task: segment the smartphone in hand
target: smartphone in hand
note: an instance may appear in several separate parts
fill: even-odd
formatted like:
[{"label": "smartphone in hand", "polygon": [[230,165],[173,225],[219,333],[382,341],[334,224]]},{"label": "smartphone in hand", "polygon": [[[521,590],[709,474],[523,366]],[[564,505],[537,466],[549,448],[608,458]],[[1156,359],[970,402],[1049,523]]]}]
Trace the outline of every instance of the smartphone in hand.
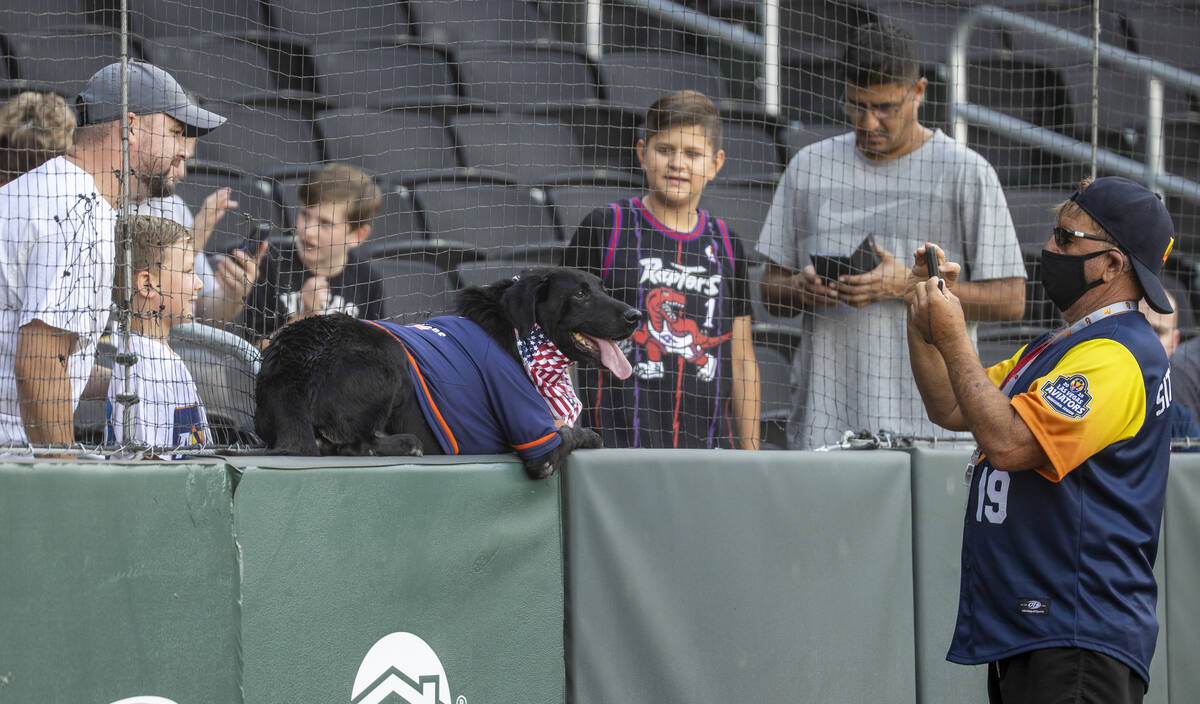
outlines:
[{"label": "smartphone in hand", "polygon": [[261,248],[262,243],[269,237],[272,227],[270,223],[259,221],[251,221],[249,225],[249,229],[245,238],[242,243],[235,248],[253,257],[257,256]]},{"label": "smartphone in hand", "polygon": [[939,291],[944,291],[944,280],[939,277],[939,262],[941,254],[940,249],[935,245],[929,245],[926,250],[926,260],[928,277],[938,277],[938,285]]},{"label": "smartphone in hand", "polygon": [[851,255],[839,255],[824,253],[811,253],[810,257],[817,273],[823,279],[830,282],[837,281],[841,275],[860,274],[870,271],[879,265],[879,256],[875,249],[875,242],[872,235],[868,234]]}]

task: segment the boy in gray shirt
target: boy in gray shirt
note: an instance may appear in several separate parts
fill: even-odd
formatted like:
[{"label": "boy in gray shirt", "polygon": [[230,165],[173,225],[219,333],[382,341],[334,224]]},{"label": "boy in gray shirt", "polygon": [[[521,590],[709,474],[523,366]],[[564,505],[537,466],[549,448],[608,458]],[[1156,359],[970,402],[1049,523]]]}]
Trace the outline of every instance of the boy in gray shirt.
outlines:
[{"label": "boy in gray shirt", "polygon": [[[804,336],[794,358],[792,411],[788,431],[790,449],[806,449],[837,443],[847,430],[883,431],[920,437],[945,437],[944,432],[928,421],[909,369],[903,296],[911,254],[931,242],[944,249],[947,260],[964,262],[963,277],[953,286],[971,320],[1018,320],[1024,309],[1024,269],[1013,224],[995,171],[979,154],[920,124],[917,117],[927,82],[919,73],[911,36],[891,25],[869,25],[859,28],[846,53],[845,111],[854,131],[808,146],[792,159],[778,187],[757,248],[768,259],[762,281],[762,295],[769,311],[781,315],[803,314]],[[840,274],[833,280],[822,279],[811,262],[812,253],[851,254],[868,235],[872,235],[879,264],[866,273]]]}]

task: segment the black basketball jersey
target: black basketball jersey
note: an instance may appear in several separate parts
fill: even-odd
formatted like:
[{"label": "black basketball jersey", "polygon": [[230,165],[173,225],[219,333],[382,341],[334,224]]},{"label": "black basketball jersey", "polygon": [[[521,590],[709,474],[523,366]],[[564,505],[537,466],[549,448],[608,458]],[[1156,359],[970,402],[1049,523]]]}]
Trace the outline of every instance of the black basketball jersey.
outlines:
[{"label": "black basketball jersey", "polygon": [[589,366],[580,367],[578,382],[585,405],[585,423],[601,434],[607,447],[692,448],[733,448],[736,429],[731,409],[733,319],[749,314],[746,267],[740,244],[722,221],[701,209],[696,226],[689,232],[676,232],[663,225],[636,197],[595,210],[584,219],[567,250],[566,265],[596,273],[612,295],[643,311],[643,320],[632,337],[622,345],[635,371],[629,379],[623,381]]}]

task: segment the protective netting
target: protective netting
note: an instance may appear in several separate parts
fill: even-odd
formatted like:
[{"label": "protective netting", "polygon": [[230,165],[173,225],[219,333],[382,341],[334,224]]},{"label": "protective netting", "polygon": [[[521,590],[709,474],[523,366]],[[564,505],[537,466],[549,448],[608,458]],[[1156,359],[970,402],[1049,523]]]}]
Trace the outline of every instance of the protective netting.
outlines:
[{"label": "protective netting", "polygon": [[[227,121],[194,139],[139,116],[130,132],[128,173],[118,152],[101,166],[52,161],[0,198],[5,312],[0,408],[4,444],[16,447],[74,442],[112,454],[152,446],[158,454],[202,436],[209,448],[255,447],[253,384],[260,352],[277,328],[298,317],[334,311],[411,323],[450,312],[456,289],[507,278],[534,264],[586,264],[607,277],[614,260],[638,268],[625,291],[647,314],[642,330],[624,347],[636,372],[625,388],[583,374],[581,395],[598,409],[603,392],[633,406],[587,417],[592,424],[667,430],[654,444],[739,447],[746,413],[760,419],[763,447],[812,447],[841,442],[847,432],[887,439],[950,437],[925,421],[908,369],[901,304],[895,300],[788,311],[764,304],[759,282],[772,265],[799,272],[819,253],[849,256],[867,236],[907,266],[917,245],[931,239],[964,266],[963,279],[999,284],[977,310],[979,356],[994,363],[1059,321],[1039,282],[1038,258],[1054,224],[1051,209],[1092,173],[1091,146],[1101,154],[1097,174],[1118,173],[1103,154],[1143,163],[1160,151],[1163,171],[1140,176],[1162,192],[1177,225],[1176,243],[1164,271],[1184,341],[1195,334],[1200,164],[1197,90],[1163,82],[1159,107],[1146,75],[1093,54],[1091,39],[1198,74],[1199,2],[995,1],[995,6],[1054,28],[1048,35],[987,18],[955,34],[985,3],[935,0],[613,2],[492,0],[125,0],[46,0],[7,0],[0,10],[0,89],[11,104],[25,91],[59,95],[70,109],[94,72],[124,56],[165,69],[199,105]],[[681,88],[703,92],[720,110],[724,163],[699,200],[710,219],[685,219],[675,236],[643,199],[652,189],[636,150],[651,102]],[[107,280],[123,271],[102,243],[131,234],[93,194],[119,202],[127,189],[131,212],[175,219],[190,233],[201,290],[194,302],[171,307],[191,293],[163,289],[171,256],[164,256],[141,303],[120,281],[110,312]],[[846,91],[846,56],[861,26],[881,22],[911,34],[923,83],[887,100]],[[0,123],[8,179],[62,151],[62,103],[30,103]],[[933,138],[911,157],[863,168],[850,129],[856,121],[886,133],[912,104]],[[966,102],[1022,122],[1003,128],[967,116],[956,131],[951,50],[961,35]],[[748,383],[736,350],[741,312],[748,314],[760,382]],[[120,430],[127,407],[142,423],[162,422],[173,442],[125,439]],[[208,424],[200,428],[187,393],[170,404],[190,376]],[[162,367],[153,353],[127,354],[139,335],[162,342]],[[622,236],[609,218],[616,202],[624,202]],[[695,281],[736,280],[717,295]],[[1073,153],[1050,144],[1063,137],[1088,147]],[[1152,143],[1154,114],[1161,114],[1161,150]],[[1086,50],[1056,40],[1070,34],[1088,40]],[[696,262],[682,259],[697,236]],[[1191,190],[1154,174],[1186,178]],[[981,157],[963,156],[955,137]]]}]

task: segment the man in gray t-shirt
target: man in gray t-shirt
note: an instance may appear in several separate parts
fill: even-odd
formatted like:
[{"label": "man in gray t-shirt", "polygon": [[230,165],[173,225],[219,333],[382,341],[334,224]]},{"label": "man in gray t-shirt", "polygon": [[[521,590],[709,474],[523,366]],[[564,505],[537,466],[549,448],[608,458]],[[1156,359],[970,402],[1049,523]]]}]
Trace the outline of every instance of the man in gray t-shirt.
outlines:
[{"label": "man in gray t-shirt", "polygon": [[[804,336],[794,359],[792,412],[787,431],[791,449],[806,449],[837,443],[846,431],[882,431],[921,437],[946,437],[945,432],[928,421],[910,371],[903,294],[909,275],[925,280],[927,275],[908,268],[914,253],[930,241],[945,251],[945,261],[963,262],[963,273],[953,287],[971,320],[1017,320],[1024,310],[1024,269],[1014,228],[996,172],[980,155],[917,121],[927,79],[920,77],[911,37],[892,25],[861,26],[846,52],[845,111],[854,131],[804,148],[792,159],[778,187],[757,248],[768,259],[762,279],[762,295],[769,311],[781,315],[803,314]],[[866,273],[841,275],[833,281],[821,279],[811,261],[814,253],[851,255],[868,234],[873,236],[880,264]]]}]

